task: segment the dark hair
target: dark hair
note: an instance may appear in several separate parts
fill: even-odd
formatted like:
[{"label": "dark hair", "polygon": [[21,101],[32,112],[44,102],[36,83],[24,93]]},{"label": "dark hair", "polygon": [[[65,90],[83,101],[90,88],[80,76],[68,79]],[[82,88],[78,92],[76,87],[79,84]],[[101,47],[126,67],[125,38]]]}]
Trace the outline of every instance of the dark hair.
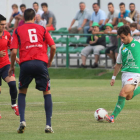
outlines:
[{"label": "dark hair", "polygon": [[36,2],[34,2],[33,5],[35,4],[40,5]]},{"label": "dark hair", "polygon": [[80,2],[79,5],[81,4],[85,4],[85,2]]},{"label": "dark hair", "polygon": [[125,3],[122,2],[118,5],[120,6],[124,5],[125,8]]},{"label": "dark hair", "polygon": [[18,5],[17,4],[13,4],[12,7],[13,8],[14,7],[18,8]]},{"label": "dark hair", "polygon": [[48,7],[48,4],[47,3],[43,3],[42,2],[41,7],[45,6]]},{"label": "dark hair", "polygon": [[25,21],[33,20],[33,19],[35,16],[35,11],[33,9],[29,8],[30,9],[26,9],[24,13],[24,17]]},{"label": "dark hair", "polygon": [[21,9],[21,7],[25,7],[26,9],[26,5],[25,4],[21,4],[20,7]]},{"label": "dark hair", "polygon": [[0,13],[0,22],[3,21],[5,21],[7,19],[2,15]]},{"label": "dark hair", "polygon": [[130,3],[129,6],[132,5],[136,6],[135,5],[134,3]]},{"label": "dark hair", "polygon": [[131,27],[137,28],[137,24],[135,23],[131,23],[130,26]]},{"label": "dark hair", "polygon": [[108,5],[112,5],[114,7],[113,3],[111,2],[109,2]]},{"label": "dark hair", "polygon": [[93,3],[93,5],[98,5],[99,7],[99,4],[97,3]]},{"label": "dark hair", "polygon": [[120,27],[119,28],[117,32],[118,35],[124,34],[126,36],[130,33],[131,35],[131,32],[129,26],[125,25]]}]

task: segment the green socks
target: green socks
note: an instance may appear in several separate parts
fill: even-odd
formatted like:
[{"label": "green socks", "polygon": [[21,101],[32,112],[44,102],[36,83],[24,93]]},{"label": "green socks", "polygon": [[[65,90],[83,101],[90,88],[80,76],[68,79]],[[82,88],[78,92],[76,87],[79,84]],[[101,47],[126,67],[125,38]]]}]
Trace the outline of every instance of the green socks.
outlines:
[{"label": "green socks", "polygon": [[133,97],[132,97],[133,99],[136,95],[140,94],[140,87],[138,87],[135,91],[134,89]]},{"label": "green socks", "polygon": [[[123,108],[124,107],[126,98],[121,96],[118,96],[118,101],[114,110],[112,114],[110,114],[114,116],[114,120],[116,118]],[[140,94],[140,87],[138,87],[135,91],[134,89],[134,93],[132,98],[133,98],[137,95]]]},{"label": "green socks", "polygon": [[112,114],[110,114],[114,116],[114,120],[116,118],[123,108],[124,107],[126,98],[121,96],[118,96],[118,101],[114,110]]}]

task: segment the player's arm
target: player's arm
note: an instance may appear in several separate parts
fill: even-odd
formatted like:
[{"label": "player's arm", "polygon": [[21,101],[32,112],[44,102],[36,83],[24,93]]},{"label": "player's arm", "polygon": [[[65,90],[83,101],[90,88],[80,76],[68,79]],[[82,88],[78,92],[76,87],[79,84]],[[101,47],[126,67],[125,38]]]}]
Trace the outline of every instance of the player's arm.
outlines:
[{"label": "player's arm", "polygon": [[16,30],[14,30],[13,35],[11,41],[10,49],[11,51],[11,63],[10,68],[8,74],[10,76],[12,76],[15,71],[14,64],[16,60],[18,45],[19,45],[18,42],[18,38],[16,32],[15,34]]},{"label": "player's arm", "polygon": [[50,67],[52,63],[52,61],[54,57],[56,51],[56,47],[54,42],[51,36],[47,31],[45,34],[45,37],[47,45],[49,45],[51,49],[50,50],[50,55],[48,63],[48,67]]},{"label": "player's arm", "polygon": [[50,67],[52,63],[56,50],[56,46],[54,45],[53,45],[49,48],[51,48],[50,51],[50,55],[48,63],[48,67]]}]

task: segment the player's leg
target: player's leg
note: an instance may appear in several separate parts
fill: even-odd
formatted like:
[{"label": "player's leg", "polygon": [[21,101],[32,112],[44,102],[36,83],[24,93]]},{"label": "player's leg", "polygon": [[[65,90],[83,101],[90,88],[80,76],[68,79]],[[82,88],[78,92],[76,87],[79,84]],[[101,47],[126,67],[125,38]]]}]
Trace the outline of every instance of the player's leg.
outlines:
[{"label": "player's leg", "polygon": [[16,81],[14,76],[9,77],[8,75],[8,71],[10,67],[10,65],[7,65],[3,67],[2,70],[2,77],[5,82],[7,82],[7,83],[9,87],[9,91],[11,98],[11,107],[15,112],[15,113],[18,117],[19,114],[18,107],[16,103],[17,95]]},{"label": "player's leg", "polygon": [[[1,93],[1,76],[0,78],[0,95]],[[1,118],[1,112],[0,114],[0,120]]]},{"label": "player's leg", "polygon": [[52,110],[52,99],[50,89],[50,80],[48,71],[47,66],[48,65],[44,62],[39,61],[41,62],[36,62],[36,63],[38,66],[38,68],[36,68],[37,72],[35,78],[36,84],[36,88],[41,91],[43,91],[44,97],[44,106],[46,114],[46,125],[45,132],[48,133],[54,133],[54,131],[53,131],[51,126]]},{"label": "player's leg", "polygon": [[20,119],[20,124],[18,129],[17,130],[18,133],[23,133],[25,129],[26,125],[25,118],[25,112],[26,102],[25,97],[26,99],[27,88],[21,88],[23,89],[19,89],[18,102],[19,109]]},{"label": "player's leg", "polygon": [[19,84],[19,92],[18,99],[18,103],[20,118],[20,124],[18,129],[17,130],[18,133],[23,133],[25,129],[26,125],[25,119],[25,115],[26,99],[26,95],[28,87],[31,82],[33,78],[31,74],[33,73],[33,69],[35,70],[33,67],[31,70],[31,65],[32,65],[30,61],[29,61],[22,63],[20,66]]},{"label": "player's leg", "polygon": [[117,103],[113,112],[111,115],[112,116],[108,116],[107,114],[106,119],[108,122],[114,123],[114,119],[116,118],[123,108],[125,104],[125,101],[128,96],[133,96],[133,92],[135,88],[135,85],[128,85],[128,84],[124,86],[120,92],[120,94],[119,94]]},{"label": "player's leg", "polygon": [[52,99],[50,89],[49,91],[45,91],[43,92],[44,96],[44,106],[46,114],[46,125],[45,132],[48,133],[54,133],[53,128],[52,130],[51,124],[52,110]]}]

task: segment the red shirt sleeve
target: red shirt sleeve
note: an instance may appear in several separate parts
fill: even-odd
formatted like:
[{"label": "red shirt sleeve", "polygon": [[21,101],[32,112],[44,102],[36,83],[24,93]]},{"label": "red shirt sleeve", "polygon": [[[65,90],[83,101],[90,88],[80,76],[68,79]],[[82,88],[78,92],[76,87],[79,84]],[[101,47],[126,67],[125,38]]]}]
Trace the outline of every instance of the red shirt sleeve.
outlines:
[{"label": "red shirt sleeve", "polygon": [[51,36],[48,31],[46,31],[45,36],[46,41],[47,45],[51,46],[54,45],[55,45],[55,44]]},{"label": "red shirt sleeve", "polygon": [[11,40],[11,44],[10,49],[18,49],[18,43],[19,45],[18,41],[17,32],[16,34],[17,30],[18,29],[15,29],[12,36]]},{"label": "red shirt sleeve", "polygon": [[11,43],[11,35],[9,33],[8,38],[8,49],[10,49]]}]

